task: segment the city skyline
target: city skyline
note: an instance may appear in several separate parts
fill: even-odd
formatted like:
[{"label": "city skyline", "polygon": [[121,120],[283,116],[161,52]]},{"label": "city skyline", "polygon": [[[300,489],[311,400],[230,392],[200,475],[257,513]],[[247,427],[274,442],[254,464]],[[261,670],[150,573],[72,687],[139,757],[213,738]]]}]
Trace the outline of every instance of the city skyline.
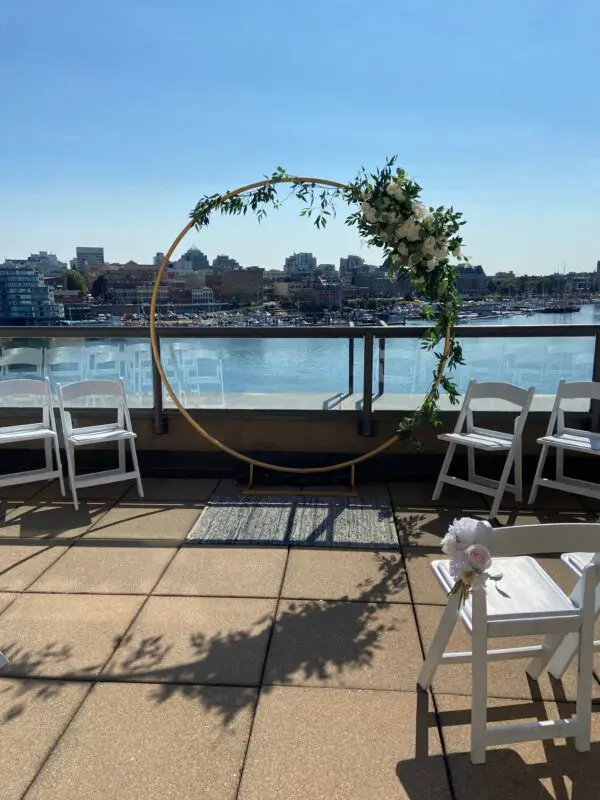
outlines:
[{"label": "city skyline", "polygon": [[[102,243],[113,260],[143,260],[152,249],[166,251],[199,197],[256,180],[280,164],[290,172],[350,181],[361,166],[376,167],[392,154],[423,187],[425,203],[451,205],[465,213],[465,253],[492,273],[504,269],[537,274],[567,267],[568,271],[592,270],[599,254],[595,223],[600,215],[600,156],[597,143],[600,109],[591,99],[598,93],[597,35],[600,7],[591,0],[563,4],[529,0],[493,5],[466,0],[450,5],[438,0],[422,5],[383,0],[373,8],[356,0],[308,1],[298,6],[267,0],[206,6],[184,0],[172,7],[156,0],[124,5],[110,0],[100,6],[64,0],[57,6],[34,0],[26,4],[9,3],[0,62],[0,79],[6,123],[0,131],[0,150],[4,155],[0,217],[4,222],[0,260],[47,248],[63,257],[77,242]],[[340,218],[325,232],[316,231],[287,206],[260,225],[254,220],[216,220],[207,232],[188,236],[184,244],[274,268],[282,264],[292,241],[327,263],[348,252],[378,263]],[[204,65],[218,64],[207,80]]]}]

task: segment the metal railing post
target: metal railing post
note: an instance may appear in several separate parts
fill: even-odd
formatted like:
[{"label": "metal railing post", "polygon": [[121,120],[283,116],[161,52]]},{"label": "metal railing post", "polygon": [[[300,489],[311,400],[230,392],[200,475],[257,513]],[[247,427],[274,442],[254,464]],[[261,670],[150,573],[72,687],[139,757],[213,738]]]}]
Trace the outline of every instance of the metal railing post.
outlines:
[{"label": "metal railing post", "polygon": [[385,338],[381,337],[379,339],[379,363],[378,370],[379,368],[378,377],[378,396],[382,396],[384,392],[385,374],[385,346],[386,342]]},{"label": "metal railing post", "polygon": [[[600,382],[600,329],[597,329],[594,337],[594,354],[592,378],[593,382]],[[592,400],[590,405],[592,430],[598,431],[600,420],[600,401],[596,400]]]},{"label": "metal railing post", "polygon": [[364,337],[363,383],[363,403],[360,434],[365,437],[369,437],[373,435],[372,415],[372,402],[373,398],[372,394],[373,382],[373,357],[374,341],[372,333],[367,333]]},{"label": "metal railing post", "polygon": [[354,339],[350,338],[348,341],[348,395],[352,395],[354,392]]},{"label": "metal railing post", "polygon": [[[152,375],[153,397],[153,426],[155,434],[160,435],[167,433],[166,422],[163,413],[163,403],[162,384],[159,372],[153,357],[152,360]],[[161,341],[158,336],[157,341],[158,352],[160,356]]]}]

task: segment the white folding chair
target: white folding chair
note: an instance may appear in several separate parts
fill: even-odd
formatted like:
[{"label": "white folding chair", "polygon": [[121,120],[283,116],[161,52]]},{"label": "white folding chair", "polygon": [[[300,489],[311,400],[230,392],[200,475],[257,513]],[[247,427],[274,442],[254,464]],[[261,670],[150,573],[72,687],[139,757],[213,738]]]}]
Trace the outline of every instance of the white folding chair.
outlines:
[{"label": "white folding chair", "polygon": [[[136,479],[139,496],[144,497],[135,444],[136,435],[133,431],[123,381],[91,380],[58,387],[59,406],[68,465],[69,481],[75,509],[78,509],[77,489],[131,479]],[[75,448],[93,444],[105,444],[116,441],[118,445],[118,469],[104,470],[89,474],[77,475],[75,467]],[[116,422],[105,424],[73,427],[70,408],[82,405],[82,401],[97,399],[107,401],[116,406],[117,414]],[[133,470],[127,472],[125,444],[128,440],[130,445]]]},{"label": "white folding chair", "polygon": [[74,382],[82,380],[84,375],[84,349],[80,346],[64,346],[51,347],[46,350],[46,374],[54,387],[57,383]]},{"label": "white folding chair", "polygon": [[[564,476],[564,450],[600,456],[600,433],[565,426],[565,410],[562,406],[565,400],[600,400],[600,383],[590,381],[580,382],[569,382],[560,380],[546,435],[536,440],[542,447],[529,499],[530,505],[535,501],[539,487],[543,486],[593,498],[600,499],[600,484]],[[543,478],[542,475],[550,446],[556,449],[555,479]]]},{"label": "white folding chair", "polygon": [[31,378],[43,378],[43,348],[17,347],[15,348],[8,348],[4,350],[0,359],[0,374],[4,379]]},{"label": "white folding chair", "polygon": [[[496,518],[505,490],[513,493],[518,502],[522,500],[522,434],[535,390],[533,386],[527,390],[507,383],[482,383],[472,380],[466,391],[462,408],[458,416],[454,432],[439,435],[438,439],[448,442],[449,446],[436,485],[432,499],[437,500],[440,496],[444,483],[448,483],[485,494],[494,498],[490,513],[490,519]],[[473,417],[472,400],[502,400],[519,411],[514,421],[514,433],[501,432],[475,426]],[[506,453],[506,460],[499,481],[475,474],[475,449],[493,453]],[[468,481],[447,474],[457,445],[467,446],[468,462]],[[514,484],[509,484],[508,480],[514,465]]]},{"label": "white folding chair", "polygon": [[[41,408],[42,418],[40,422],[0,427],[0,444],[17,444],[43,439],[45,454],[45,464],[43,468],[16,473],[0,475],[0,486],[10,486],[42,480],[51,480],[58,478],[62,496],[65,492],[58,440],[55,422],[49,381],[38,379],[11,379],[0,381],[0,398],[3,404],[10,398],[16,406],[30,405],[30,402],[39,403],[35,408]],[[56,469],[53,463],[53,447],[56,460]]]},{"label": "white folding chair", "polygon": [[[475,588],[461,609],[458,594],[449,595],[447,605],[419,675],[418,684],[428,690],[439,665],[472,663],[471,716],[471,759],[474,764],[484,763],[486,747],[531,740],[575,737],[576,750],[584,752],[590,749],[591,710],[593,677],[594,600],[598,576],[596,564],[586,564],[582,574],[581,602],[576,606],[529,554],[560,552],[568,542],[584,550],[594,550],[600,543],[600,524],[570,523],[529,525],[492,529],[489,523],[481,522],[475,535],[475,543],[486,545],[493,559],[491,572],[500,571],[503,575],[502,580]],[[490,638],[572,633],[577,636],[579,657],[575,716],[567,719],[487,726],[487,662],[531,657],[526,673],[537,681],[547,662],[544,644],[501,649],[487,649]],[[457,653],[445,652],[446,646],[460,617],[472,639],[472,651]],[[446,593],[454,586],[454,579],[450,573],[450,560],[434,561],[431,567]]]}]

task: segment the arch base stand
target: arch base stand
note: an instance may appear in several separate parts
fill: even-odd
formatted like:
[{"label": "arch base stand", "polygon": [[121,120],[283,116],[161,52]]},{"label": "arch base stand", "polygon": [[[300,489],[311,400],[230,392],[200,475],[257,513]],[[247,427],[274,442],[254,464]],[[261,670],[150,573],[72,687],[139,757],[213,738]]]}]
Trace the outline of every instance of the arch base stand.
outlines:
[{"label": "arch base stand", "polygon": [[332,497],[356,497],[358,494],[356,487],[356,472],[354,463],[349,466],[349,486],[344,488],[321,489],[303,488],[292,486],[288,489],[272,489],[268,488],[262,489],[256,488],[254,484],[255,476],[254,464],[250,463],[249,468],[248,484],[242,492],[245,495],[291,496]]}]

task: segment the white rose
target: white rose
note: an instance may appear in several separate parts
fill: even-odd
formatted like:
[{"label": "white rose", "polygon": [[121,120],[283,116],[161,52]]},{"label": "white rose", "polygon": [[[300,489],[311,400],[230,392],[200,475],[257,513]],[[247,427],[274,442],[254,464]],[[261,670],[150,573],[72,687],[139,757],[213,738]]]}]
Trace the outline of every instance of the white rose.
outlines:
[{"label": "white rose", "polygon": [[427,270],[430,272],[433,271],[436,267],[438,263],[436,258],[431,258],[425,262]]},{"label": "white rose", "polygon": [[434,254],[435,258],[439,261],[441,261],[447,258],[447,251],[445,247],[442,246],[437,248],[434,252]]},{"label": "white rose", "polygon": [[427,236],[423,242],[422,246],[422,250],[424,254],[430,256],[434,256],[436,249],[436,243],[435,239],[431,236]]},{"label": "white rose", "polygon": [[416,202],[412,202],[412,213],[414,217],[420,220],[423,220],[427,214],[426,207],[422,203]]},{"label": "white rose", "polygon": [[423,218],[422,223],[425,227],[432,228],[434,224],[435,220],[433,215],[432,214],[428,214]]},{"label": "white rose", "polygon": [[401,186],[399,185],[398,184],[394,193],[394,196],[397,201],[400,202],[404,201],[405,197],[405,195]]},{"label": "white rose", "polygon": [[401,242],[397,245],[396,250],[399,256],[405,257],[408,256],[409,250],[408,252],[408,248],[404,242]]},{"label": "white rose", "polygon": [[419,234],[420,230],[420,226],[413,221],[409,220],[405,223],[406,233],[405,238],[410,242],[418,241],[420,237]]},{"label": "white rose", "polygon": [[397,183],[396,185],[396,183],[392,181],[386,186],[386,193],[391,197],[395,196]]},{"label": "white rose", "polygon": [[372,206],[366,201],[361,203],[361,209],[364,214],[370,213],[371,209],[372,211]]}]

